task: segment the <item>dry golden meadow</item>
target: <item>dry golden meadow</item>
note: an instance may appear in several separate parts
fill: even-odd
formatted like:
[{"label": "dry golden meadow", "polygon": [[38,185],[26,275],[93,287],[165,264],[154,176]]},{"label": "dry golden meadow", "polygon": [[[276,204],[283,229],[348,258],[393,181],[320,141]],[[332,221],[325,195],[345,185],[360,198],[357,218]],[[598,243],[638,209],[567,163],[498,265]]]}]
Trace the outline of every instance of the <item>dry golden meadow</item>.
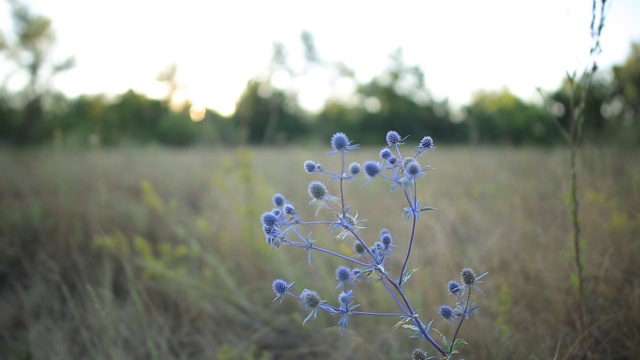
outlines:
[{"label": "dry golden meadow", "polygon": [[[305,189],[310,181],[328,179],[303,171],[304,160],[316,160],[330,170],[339,157],[326,155],[329,146],[318,148],[280,148],[171,150],[158,148],[81,151],[0,151],[0,359],[408,359],[413,348],[422,347],[433,354],[428,344],[409,338],[406,329],[393,330],[394,318],[353,317],[344,335],[339,336],[336,317],[323,313],[302,327],[307,312],[292,297],[276,303],[270,285],[276,277],[295,282],[294,293],[310,287],[335,304],[335,259],[315,252],[310,267],[304,250],[288,247],[270,250],[261,231],[260,214],[272,208],[271,196],[278,191],[294,203],[305,218],[315,216]],[[422,215],[410,268],[419,268],[407,285],[407,294],[424,321],[450,336],[454,328],[436,315],[439,304],[452,302],[445,287],[448,280],[457,278],[462,266],[488,273],[475,300],[481,307],[475,317],[463,325],[462,336],[470,344],[461,348],[465,359],[509,359],[640,358],[640,151],[589,147],[582,149],[578,167],[587,290],[588,330],[577,332],[577,297],[570,275],[575,271],[568,204],[569,184],[568,154],[562,149],[439,147],[422,161],[435,167],[418,185],[422,203],[440,209]],[[366,240],[375,237],[383,226],[390,229],[397,243],[390,271],[398,270],[409,230],[403,219],[400,192],[389,192],[389,184],[379,179],[363,187],[361,180],[346,186],[347,200],[369,227],[361,232]],[[354,299],[364,311],[397,311],[379,284],[365,281],[356,286]],[[351,243],[336,240],[326,229],[311,229],[318,244],[351,255]],[[377,147],[348,153],[348,162],[377,159]],[[327,182],[330,190],[337,194],[336,183]]]}]

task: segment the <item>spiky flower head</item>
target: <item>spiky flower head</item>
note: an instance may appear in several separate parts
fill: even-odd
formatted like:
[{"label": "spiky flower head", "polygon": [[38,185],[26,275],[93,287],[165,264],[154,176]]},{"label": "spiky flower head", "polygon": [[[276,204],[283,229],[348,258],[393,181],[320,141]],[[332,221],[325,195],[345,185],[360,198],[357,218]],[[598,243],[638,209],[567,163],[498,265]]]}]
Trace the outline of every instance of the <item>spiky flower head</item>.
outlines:
[{"label": "spiky flower head", "polygon": [[262,216],[262,222],[264,227],[273,227],[276,225],[277,219],[277,215],[272,212],[264,212]]},{"label": "spiky flower head", "polygon": [[391,146],[396,144],[400,144],[402,142],[402,138],[400,136],[397,132],[392,130],[393,131],[388,131],[386,135],[386,140],[388,145]]},{"label": "spiky flower head", "polygon": [[304,167],[306,172],[311,173],[315,172],[317,167],[317,165],[314,161],[308,160],[304,162]]},{"label": "spiky flower head", "polygon": [[415,161],[416,160],[412,157],[407,156],[407,157],[404,158],[403,162],[403,166],[405,167],[411,162]]},{"label": "spiky flower head", "polygon": [[334,150],[332,153],[337,152],[345,152],[349,150],[353,150],[357,148],[357,145],[351,145],[351,142],[346,135],[342,132],[338,132],[333,135],[331,139],[331,145]]},{"label": "spiky flower head", "polygon": [[359,163],[355,162],[354,162],[349,165],[349,170],[350,174],[354,176],[359,174],[361,171],[361,167]]},{"label": "spiky flower head", "polygon": [[300,299],[305,309],[312,309],[308,316],[304,319],[303,324],[304,324],[312,317],[316,317],[320,304],[323,302],[315,291],[304,289],[300,295]]},{"label": "spiky flower head", "polygon": [[282,279],[275,279],[272,284],[272,288],[275,294],[276,294],[276,299],[275,297],[274,301],[281,297],[284,298],[284,297],[292,286],[294,282],[288,283]]},{"label": "spiky flower head", "polygon": [[336,270],[336,278],[339,282],[338,287],[345,285],[351,281],[351,270],[347,266],[341,265],[343,266],[339,266]]},{"label": "spiky flower head", "polygon": [[454,310],[449,306],[447,305],[442,305],[441,307],[440,305],[439,311],[440,315],[446,320],[452,320],[455,316]]},{"label": "spiky flower head", "polygon": [[278,247],[279,243],[279,238],[278,240],[279,233],[276,227],[274,226],[264,226],[263,224],[263,232],[265,236],[265,239],[269,245]]},{"label": "spiky flower head", "polygon": [[435,148],[433,139],[429,136],[424,136],[419,143],[418,148],[419,151],[423,151],[430,150]]},{"label": "spiky flower head", "polygon": [[379,174],[380,172],[380,168],[377,162],[373,161],[368,161],[364,163],[364,168],[367,175],[372,178]]},{"label": "spiky flower head", "polygon": [[427,352],[419,348],[417,348],[413,350],[412,355],[412,360],[425,360],[430,359],[432,358],[428,356]]},{"label": "spiky flower head", "polygon": [[331,144],[335,151],[344,151],[348,145],[349,144],[349,140],[347,136],[343,133],[342,132],[338,132],[333,135],[331,139]]},{"label": "spiky flower head", "polygon": [[423,173],[419,163],[417,161],[413,160],[408,162],[405,165],[405,171],[407,175],[410,179],[413,179],[417,177]]},{"label": "spiky flower head", "polygon": [[342,291],[339,295],[338,299],[340,304],[340,308],[343,310],[348,310],[349,307],[351,303],[351,299],[353,292],[353,290],[349,290],[347,291]]},{"label": "spiky flower head", "polygon": [[476,275],[474,271],[470,268],[464,268],[461,272],[461,277],[462,283],[468,286],[470,286],[474,284],[476,280]]},{"label": "spiky flower head", "polygon": [[307,289],[304,289],[301,294],[300,297],[303,304],[305,308],[309,309],[313,309],[318,307],[320,305],[321,301],[320,297],[319,296],[315,291]]},{"label": "spiky flower head", "polygon": [[381,231],[380,240],[380,241],[384,246],[385,250],[387,251],[390,249],[393,239],[390,233],[387,229],[382,229],[387,231]]},{"label": "spiky flower head", "polygon": [[283,209],[285,213],[285,214],[290,215],[294,215],[296,214],[296,210],[294,206],[292,204],[288,203],[284,205]]},{"label": "spiky flower head", "polygon": [[386,160],[387,160],[393,156],[393,154],[391,150],[387,148],[383,148],[380,152],[379,155],[381,159]]},{"label": "spiky flower head", "polygon": [[277,207],[281,207],[285,203],[285,199],[284,196],[278,193],[274,195],[272,200],[274,205]]},{"label": "spiky flower head", "polygon": [[395,156],[391,156],[387,161],[390,165],[395,165],[397,162],[397,158]]},{"label": "spiky flower head", "polygon": [[462,287],[459,283],[453,280],[450,280],[448,283],[448,290],[450,294],[455,294],[461,291]]},{"label": "spiky flower head", "polygon": [[308,192],[311,197],[315,200],[322,200],[327,194],[327,190],[326,186],[322,183],[318,181],[314,181],[309,184],[308,188]]}]

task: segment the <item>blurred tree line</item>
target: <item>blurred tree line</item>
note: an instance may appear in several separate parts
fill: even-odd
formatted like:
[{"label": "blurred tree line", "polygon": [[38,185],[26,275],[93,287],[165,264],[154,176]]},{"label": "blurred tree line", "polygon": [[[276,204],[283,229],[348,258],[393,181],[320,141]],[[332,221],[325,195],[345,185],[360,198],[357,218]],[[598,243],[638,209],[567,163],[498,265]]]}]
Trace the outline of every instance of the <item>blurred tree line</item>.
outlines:
[{"label": "blurred tree line", "polygon": [[[209,109],[196,109],[188,102],[176,104],[171,101],[178,86],[175,64],[160,73],[157,80],[167,85],[167,96],[163,99],[153,99],[130,90],[113,98],[103,95],[87,95],[69,99],[51,87],[51,79],[61,72],[71,70],[74,63],[72,58],[56,61],[50,57],[55,38],[50,20],[34,13],[27,7],[16,0],[8,0],[11,6],[14,34],[0,34],[0,59],[12,68],[8,75],[22,74],[27,80],[22,90],[9,91],[6,77],[0,89],[0,144],[13,146],[51,144],[70,146],[87,146],[154,143],[174,146],[232,144],[277,144],[314,141],[327,138],[336,131],[348,132],[362,144],[379,143],[379,134],[393,128],[402,134],[431,135],[439,142],[482,144],[553,144],[561,140],[551,115],[566,123],[570,104],[568,83],[564,82],[557,90],[545,95],[545,104],[528,103],[506,90],[495,92],[479,91],[471,103],[459,109],[453,109],[446,101],[437,101],[430,95],[422,69],[404,62],[401,48],[390,54],[388,67],[368,83],[357,83],[354,71],[342,63],[322,60],[310,33],[300,35],[304,50],[305,67],[301,70],[293,69],[288,62],[284,46],[279,43],[274,44],[273,56],[265,72],[250,80],[237,102],[235,114],[225,117]],[[615,142],[633,145],[640,143],[640,44],[632,44],[632,51],[625,63],[614,67],[610,79],[599,77],[592,86],[585,108],[584,134],[587,140],[598,142]],[[274,86],[273,76],[284,73],[290,78],[302,77],[313,67],[320,68],[329,74],[331,85],[344,80],[354,85],[350,96],[331,96],[319,112],[311,113],[301,109],[295,89]]]}]

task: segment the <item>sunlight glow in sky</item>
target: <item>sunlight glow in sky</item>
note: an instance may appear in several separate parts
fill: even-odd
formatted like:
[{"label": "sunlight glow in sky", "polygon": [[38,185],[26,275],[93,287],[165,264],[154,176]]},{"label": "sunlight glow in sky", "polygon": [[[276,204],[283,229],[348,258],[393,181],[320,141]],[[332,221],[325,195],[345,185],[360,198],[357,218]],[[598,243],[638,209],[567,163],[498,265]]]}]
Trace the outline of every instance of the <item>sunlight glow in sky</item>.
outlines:
[{"label": "sunlight glow in sky", "polygon": [[[582,70],[590,45],[589,26],[591,0],[547,0],[525,1],[502,0],[416,1],[328,1],[309,3],[291,0],[287,1],[109,0],[27,0],[33,10],[52,19],[58,41],[55,51],[55,58],[75,57],[77,67],[55,78],[54,85],[70,96],[104,93],[117,95],[131,88],[154,97],[162,97],[167,89],[155,80],[158,74],[172,63],[176,63],[183,97],[224,114],[231,114],[249,79],[265,71],[271,58],[273,42],[278,41],[285,45],[290,63],[298,70],[304,66],[300,32],[312,32],[319,55],[325,61],[341,61],[354,70],[359,81],[364,82],[381,73],[388,63],[388,55],[400,46],[404,49],[404,61],[410,65],[418,64],[424,70],[427,87],[437,100],[448,98],[453,105],[467,104],[477,89],[496,90],[506,87],[520,97],[527,100],[536,98],[536,88],[556,89],[567,71]],[[602,69],[622,63],[629,53],[631,41],[640,41],[640,1],[636,0],[612,0],[602,40],[603,51],[598,60]],[[302,105],[310,110],[318,109],[332,90],[327,75],[317,70],[295,83]],[[0,28],[6,32],[7,4],[0,2]],[[347,83],[337,87],[339,94],[351,91]],[[290,79],[279,79],[286,84]]]}]

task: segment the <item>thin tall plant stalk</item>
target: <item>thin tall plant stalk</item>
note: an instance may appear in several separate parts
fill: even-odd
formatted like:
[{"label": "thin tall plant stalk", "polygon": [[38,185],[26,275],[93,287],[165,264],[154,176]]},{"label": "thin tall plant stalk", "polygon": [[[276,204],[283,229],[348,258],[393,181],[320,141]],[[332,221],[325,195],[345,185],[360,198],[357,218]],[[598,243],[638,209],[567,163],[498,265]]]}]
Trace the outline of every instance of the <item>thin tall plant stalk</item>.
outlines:
[{"label": "thin tall plant stalk", "polygon": [[585,286],[586,280],[584,272],[584,257],[581,239],[580,202],[578,196],[578,177],[577,160],[579,147],[582,137],[582,129],[585,119],[585,108],[589,92],[594,76],[598,69],[596,58],[601,51],[600,40],[606,17],[605,12],[606,0],[592,0],[592,15],[590,26],[592,42],[587,63],[583,74],[578,78],[576,72],[566,75],[569,83],[569,120],[568,129],[562,125],[558,117],[552,116],[559,131],[566,141],[569,153],[570,177],[570,195],[569,200],[570,214],[573,231],[572,237],[573,253],[573,259],[575,263],[576,271],[573,279],[573,283],[577,290],[578,304],[577,328],[581,337],[589,326]]}]

